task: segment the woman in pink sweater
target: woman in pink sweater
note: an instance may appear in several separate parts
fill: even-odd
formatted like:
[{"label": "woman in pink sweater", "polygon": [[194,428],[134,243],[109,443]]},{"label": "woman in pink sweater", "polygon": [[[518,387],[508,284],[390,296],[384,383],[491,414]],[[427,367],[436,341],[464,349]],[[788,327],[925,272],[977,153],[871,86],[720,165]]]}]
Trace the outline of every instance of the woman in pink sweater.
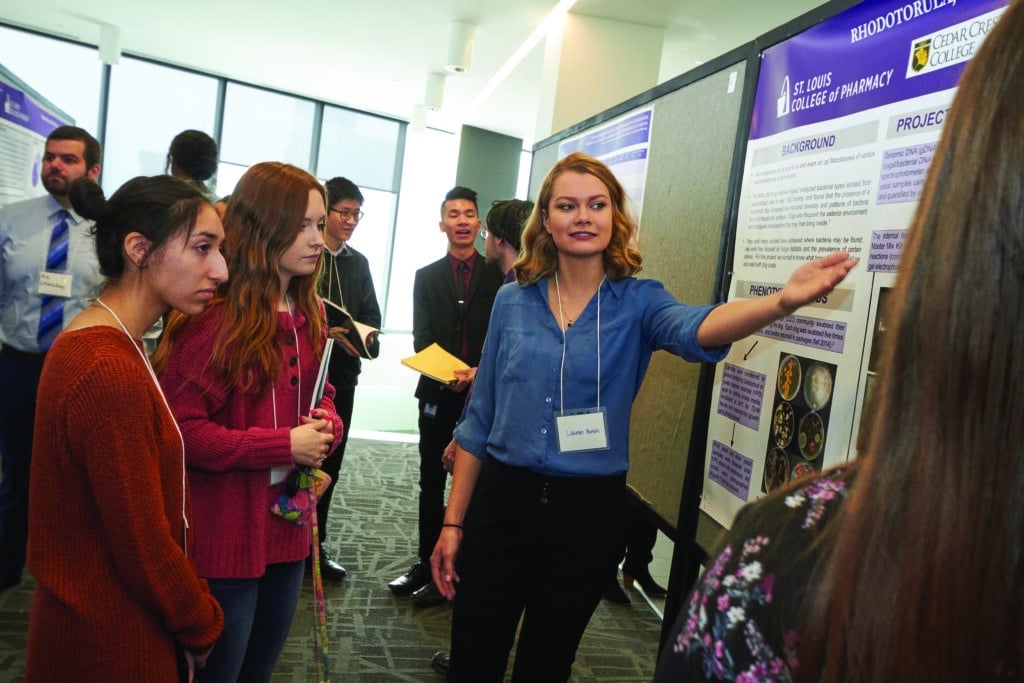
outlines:
[{"label": "woman in pink sweater", "polygon": [[294,466],[317,467],[339,442],[343,428],[333,406],[333,388],[328,386],[318,408],[308,414],[326,333],[322,304],[316,296],[325,212],[324,190],[312,175],[294,166],[269,162],[255,165],[241,178],[227,205],[225,217],[225,251],[232,277],[207,311],[195,317],[173,319],[155,357],[162,383],[185,438],[188,473],[195,513],[192,525],[198,569],[225,610],[225,626],[221,641],[208,662],[204,677],[219,682],[268,681],[285,641],[295,611],[311,540],[310,525],[300,526],[272,514],[270,508],[283,491],[285,478]]}]

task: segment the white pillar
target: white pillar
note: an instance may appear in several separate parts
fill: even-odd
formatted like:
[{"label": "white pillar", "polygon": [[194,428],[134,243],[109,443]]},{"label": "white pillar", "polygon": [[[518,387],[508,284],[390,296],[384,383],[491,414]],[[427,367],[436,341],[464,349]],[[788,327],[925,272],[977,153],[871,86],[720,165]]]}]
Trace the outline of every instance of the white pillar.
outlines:
[{"label": "white pillar", "polygon": [[657,85],[664,37],[664,29],[569,13],[562,24],[552,26],[546,39],[536,134],[536,140],[547,137]]}]

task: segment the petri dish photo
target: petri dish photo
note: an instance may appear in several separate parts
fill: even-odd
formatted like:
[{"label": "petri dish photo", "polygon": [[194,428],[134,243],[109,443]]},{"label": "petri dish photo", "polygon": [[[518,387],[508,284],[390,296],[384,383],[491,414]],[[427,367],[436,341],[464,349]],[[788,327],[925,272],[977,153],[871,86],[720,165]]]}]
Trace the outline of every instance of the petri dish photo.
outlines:
[{"label": "petri dish photo", "polygon": [[800,389],[802,376],[802,369],[798,358],[792,355],[786,355],[780,364],[777,383],[779,393],[785,401],[790,401],[798,395]]},{"label": "petri dish photo", "polygon": [[820,410],[828,404],[831,398],[833,389],[833,376],[829,367],[821,363],[814,363],[807,373],[803,383],[804,398],[810,410]]},{"label": "petri dish photo", "polygon": [[789,460],[786,452],[778,448],[774,448],[769,454],[765,462],[764,481],[765,489],[768,493],[784,485],[788,480],[790,475]]},{"label": "petri dish photo", "polygon": [[813,475],[815,472],[814,466],[807,462],[800,462],[793,468],[792,473],[791,480],[796,480],[805,477]]},{"label": "petri dish photo", "polygon": [[823,422],[819,414],[815,412],[809,412],[800,421],[798,433],[798,444],[800,452],[807,460],[814,460],[819,456],[825,445],[825,431]]},{"label": "petri dish photo", "polygon": [[794,409],[790,403],[786,402],[782,402],[776,408],[773,415],[772,424],[772,436],[777,446],[784,448],[790,444],[793,438],[796,425]]}]

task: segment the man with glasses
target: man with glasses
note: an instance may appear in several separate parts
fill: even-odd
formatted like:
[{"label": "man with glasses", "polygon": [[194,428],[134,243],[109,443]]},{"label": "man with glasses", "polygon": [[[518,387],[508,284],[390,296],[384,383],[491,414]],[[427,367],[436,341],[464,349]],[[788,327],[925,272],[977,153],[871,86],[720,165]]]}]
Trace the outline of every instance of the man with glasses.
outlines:
[{"label": "man with glasses", "polygon": [[[326,182],[329,209],[324,230],[324,262],[318,289],[321,297],[345,309],[354,320],[377,329],[381,327],[381,314],[370,272],[367,258],[348,244],[363,214],[361,209],[364,199],[358,187],[347,178],[337,177]],[[348,573],[325,547],[329,532],[328,519],[330,504],[338,478],[351,427],[355,389],[361,369],[360,353],[347,337],[350,330],[344,327],[330,327],[328,333],[336,341],[329,365],[329,379],[335,390],[335,407],[345,426],[341,442],[333,454],[324,461],[322,468],[333,480],[317,504],[317,519],[321,531],[320,566],[322,578],[341,580]],[[368,349],[371,357],[376,357],[379,350],[379,340],[374,334]]]}]

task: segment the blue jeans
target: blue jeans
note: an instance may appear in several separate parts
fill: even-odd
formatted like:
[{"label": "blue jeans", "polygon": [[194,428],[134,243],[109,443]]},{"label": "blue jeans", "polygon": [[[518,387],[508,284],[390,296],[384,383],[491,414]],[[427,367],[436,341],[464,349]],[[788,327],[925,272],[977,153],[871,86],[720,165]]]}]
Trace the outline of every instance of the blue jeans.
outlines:
[{"label": "blue jeans", "polygon": [[210,591],[220,604],[224,613],[224,629],[199,677],[203,681],[222,683],[240,682],[253,683],[269,681],[288,634],[296,608],[304,574],[304,561],[267,565],[264,576],[254,579],[209,579]]}]

